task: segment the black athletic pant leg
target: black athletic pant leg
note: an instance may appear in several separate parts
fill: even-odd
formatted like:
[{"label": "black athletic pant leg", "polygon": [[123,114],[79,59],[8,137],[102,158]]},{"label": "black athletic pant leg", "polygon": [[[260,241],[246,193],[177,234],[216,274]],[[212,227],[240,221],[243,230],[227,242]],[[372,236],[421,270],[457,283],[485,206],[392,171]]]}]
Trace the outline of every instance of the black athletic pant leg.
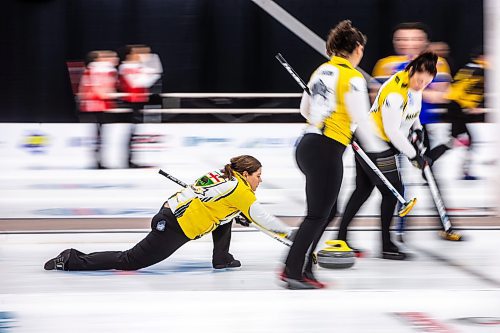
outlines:
[{"label": "black athletic pant leg", "polygon": [[144,107],[145,103],[129,103],[129,105],[132,109],[132,113],[130,115],[130,130],[128,138],[127,151],[127,161],[130,167],[134,165],[133,158],[133,154],[134,136],[136,132],[137,125],[143,122],[142,110]]},{"label": "black athletic pant leg", "polygon": [[108,269],[127,270],[135,270],[153,265],[167,258],[179,248],[190,240],[183,232],[174,216],[169,208],[163,208],[153,217],[151,225],[152,229],[147,236],[132,248],[125,251],[108,251],[85,254],[79,251],[72,249],[69,260],[66,264],[66,268],[71,271],[82,270],[104,270]]},{"label": "black athletic pant leg", "polygon": [[97,112],[80,112],[79,117],[81,122],[87,123],[91,123],[95,124],[95,136],[94,134],[95,142],[93,148],[93,152],[95,164],[95,168],[102,168],[103,155],[102,151],[103,143],[102,137],[103,133],[102,131],[102,127],[105,122],[105,114],[102,110]]},{"label": "black athletic pant leg", "polygon": [[[466,114],[464,112],[460,105],[457,102],[453,101],[447,104],[447,118],[451,124],[451,138],[458,138],[462,134],[466,134],[468,137],[471,144],[468,148],[470,150],[472,146],[473,138],[471,133],[468,129],[466,124],[472,119]],[[445,144],[441,144],[431,149],[428,155],[434,162],[440,158],[443,154],[453,146],[452,142]]]},{"label": "black athletic pant leg", "polygon": [[96,165],[99,169],[103,167],[103,126],[105,122],[105,119],[104,112],[97,112],[95,113],[96,121],[96,138],[95,155]]},{"label": "black athletic pant leg", "polygon": [[467,116],[464,112],[460,105],[457,102],[453,101],[448,104],[448,112],[450,115],[450,121],[452,126],[451,131],[451,137],[456,138],[461,134],[467,134],[469,137],[470,135],[466,125],[467,121]]},{"label": "black athletic pant leg", "polygon": [[285,262],[285,272],[289,278],[296,279],[302,278],[306,255],[310,250],[313,243],[321,234],[324,229],[332,210],[336,202],[343,176],[343,165],[342,156],[345,150],[345,146],[334,140],[322,135],[314,134],[306,134],[299,143],[296,150],[296,158],[298,166],[305,176],[306,182],[307,215],[298,230]]},{"label": "black athletic pant leg", "polygon": [[371,178],[368,173],[368,171],[363,168],[361,164],[361,157],[356,153],[355,158],[356,177],[355,180],[355,188],[346,206],[339,228],[337,239],[347,241],[347,234],[348,228],[353,219],[361,207],[370,196],[375,186]]},{"label": "black athletic pant leg", "polygon": [[[390,226],[392,222],[395,210],[398,200],[385,184],[377,177],[374,182],[382,196],[380,216],[381,216],[382,242],[382,251],[397,251],[397,248],[391,240],[390,233]],[[399,172],[397,162],[397,156],[393,155],[385,157],[388,154],[381,153],[383,156],[376,159],[377,165],[387,179],[400,194],[402,192],[403,186]]]},{"label": "black athletic pant leg", "polygon": [[229,254],[229,250],[231,238],[231,234],[232,222],[218,226],[212,233],[212,237],[214,246],[213,251],[212,262],[215,266],[215,264],[225,264],[235,259]]},{"label": "black athletic pant leg", "polygon": [[313,256],[319,242],[325,230],[335,217],[337,213],[337,201],[336,201],[330,213],[328,218],[325,222],[321,229],[319,228],[312,244],[306,256],[306,261],[304,267],[304,271],[307,272],[312,272],[312,268],[314,263],[314,259]]},{"label": "black athletic pant leg", "polygon": [[[388,251],[395,250],[395,246],[390,239],[390,226],[397,203],[397,199],[389,189],[367,164],[362,159],[359,155],[356,155],[356,188],[348,202],[339,228],[338,239],[347,240],[347,230],[350,223],[361,207],[369,197],[375,185],[382,195],[381,210],[382,247],[383,251]],[[400,194],[403,187],[396,160],[396,157],[391,150],[374,154],[368,154],[370,158],[377,166],[383,174]]]}]

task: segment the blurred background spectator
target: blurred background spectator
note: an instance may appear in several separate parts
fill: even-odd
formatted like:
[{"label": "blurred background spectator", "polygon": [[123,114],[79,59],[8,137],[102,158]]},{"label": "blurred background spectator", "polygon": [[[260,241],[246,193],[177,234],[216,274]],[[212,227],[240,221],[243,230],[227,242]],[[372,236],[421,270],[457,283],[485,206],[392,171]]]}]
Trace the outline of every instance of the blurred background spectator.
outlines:
[{"label": "blurred background spectator", "polygon": [[102,50],[100,51],[93,51],[88,54],[88,63],[79,83],[78,97],[80,112],[80,118],[81,122],[91,122],[96,124],[96,137],[94,150],[95,158],[95,167],[99,169],[104,168],[102,161],[102,126],[105,122],[105,112],[115,107],[114,100],[116,96],[117,74],[116,68],[118,61],[116,53],[108,50]]},{"label": "blurred background spectator", "polygon": [[123,99],[132,110],[130,119],[131,127],[128,142],[128,149],[127,160],[129,168],[143,167],[143,166],[133,162],[134,140],[134,136],[136,124],[143,122],[142,110],[150,98],[150,88],[160,80],[163,69],[158,55],[151,53],[150,47],[143,45],[128,45],[125,49],[125,58],[119,66],[119,83],[120,91],[126,94]]},{"label": "blurred background spectator", "polygon": [[[324,57],[250,1],[238,0],[229,2],[194,0],[178,2],[160,2],[152,0],[109,2],[90,0],[65,1],[61,0],[35,1],[6,1],[0,14],[3,27],[0,31],[0,40],[3,50],[0,56],[2,63],[10,65],[1,68],[0,97],[1,108],[0,121],[47,122],[77,122],[76,109],[65,62],[69,59],[79,59],[90,50],[116,49],[133,41],[139,41],[150,46],[160,57],[167,80],[163,85],[163,92],[299,92],[297,86],[276,62],[274,55],[278,52],[285,53],[288,60],[302,77],[308,77],[310,70],[324,61]],[[280,1],[280,5],[319,36],[325,38],[330,24],[348,18],[368,32],[368,45],[360,67],[370,72],[377,60],[394,52],[391,37],[393,27],[398,22],[422,21],[431,27],[434,40],[449,43],[457,67],[466,63],[470,49],[483,42],[483,1],[455,0],[395,0],[353,1],[348,0],[329,2],[311,0],[306,3],[299,1]]]},{"label": "blurred background spectator", "polygon": [[454,62],[451,57],[451,54],[449,45],[445,42],[440,41],[438,42],[430,42],[427,50],[435,53],[440,57],[444,59],[445,59],[449,66],[451,73],[454,73]]},{"label": "blurred background spectator", "polygon": [[448,150],[457,146],[466,148],[466,152],[462,166],[462,176],[464,180],[474,180],[478,178],[471,173],[471,164],[473,160],[474,137],[467,127],[467,123],[471,123],[484,122],[486,113],[485,104],[485,90],[484,92],[485,70],[489,67],[483,51],[483,47],[477,47],[471,56],[471,60],[462,68],[456,74],[449,90],[435,96],[437,102],[445,103],[446,109],[445,120],[451,123],[451,131],[449,141],[443,144],[438,145],[430,151],[428,155],[435,161],[443,155]]},{"label": "blurred background spectator", "polygon": [[[420,22],[406,22],[397,25],[394,29],[393,36],[393,44],[396,55],[391,56],[380,59],[376,64],[373,70],[373,78],[370,89],[372,92],[378,90],[381,84],[387,80],[392,74],[405,68],[407,64],[419,54],[428,49],[430,44],[429,37],[429,28],[424,24]],[[439,120],[439,115],[435,112],[436,106],[429,103],[428,94],[433,91],[438,91],[442,92],[448,90],[451,77],[449,65],[444,58],[439,57],[437,66],[438,72],[432,83],[424,90],[422,110],[420,117],[421,122],[424,126],[429,123],[435,122]]]}]

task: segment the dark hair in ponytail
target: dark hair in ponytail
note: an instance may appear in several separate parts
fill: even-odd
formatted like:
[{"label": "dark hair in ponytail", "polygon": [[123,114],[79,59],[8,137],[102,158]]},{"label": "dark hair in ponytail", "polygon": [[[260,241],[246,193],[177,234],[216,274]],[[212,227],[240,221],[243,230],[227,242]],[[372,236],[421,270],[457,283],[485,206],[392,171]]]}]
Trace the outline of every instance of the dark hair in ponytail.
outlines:
[{"label": "dark hair in ponytail", "polygon": [[225,165],[223,170],[224,178],[228,179],[232,178],[234,174],[233,171],[235,171],[241,174],[246,171],[250,174],[252,174],[262,167],[261,163],[254,157],[249,155],[242,155],[235,157],[231,158],[230,163]]},{"label": "dark hair in ponytail", "polygon": [[335,27],[330,30],[327,40],[326,44],[326,48],[328,56],[338,55],[345,58],[351,54],[355,49],[358,45],[365,46],[367,39],[365,35],[361,33],[361,31],[354,27],[352,25],[350,20],[345,20],[338,23]]},{"label": "dark hair in ponytail", "polygon": [[413,60],[406,66],[405,71],[410,71],[410,78],[416,72],[425,72],[429,73],[435,77],[437,73],[437,65],[438,57],[435,53],[431,52],[424,52],[417,57]]}]

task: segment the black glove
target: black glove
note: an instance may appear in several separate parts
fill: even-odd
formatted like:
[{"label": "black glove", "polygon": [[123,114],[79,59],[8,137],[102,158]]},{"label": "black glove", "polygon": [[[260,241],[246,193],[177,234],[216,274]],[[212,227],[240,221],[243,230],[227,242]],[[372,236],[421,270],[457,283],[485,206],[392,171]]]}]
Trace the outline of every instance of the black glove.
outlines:
[{"label": "black glove", "polygon": [[412,159],[410,160],[413,165],[414,166],[422,170],[423,170],[426,165],[431,166],[432,166],[432,159],[426,155],[421,155],[417,150],[417,152],[416,156]]},{"label": "black glove", "polygon": [[412,134],[412,136],[415,136],[416,140],[423,143],[424,141],[424,133],[423,129],[415,129]]},{"label": "black glove", "polygon": [[245,227],[249,227],[251,222],[245,217],[243,215],[239,215],[234,218],[234,222],[241,225]]},{"label": "black glove", "polygon": [[414,147],[420,151],[423,151],[425,147],[424,144],[424,133],[422,129],[414,129],[410,134],[409,140]]}]

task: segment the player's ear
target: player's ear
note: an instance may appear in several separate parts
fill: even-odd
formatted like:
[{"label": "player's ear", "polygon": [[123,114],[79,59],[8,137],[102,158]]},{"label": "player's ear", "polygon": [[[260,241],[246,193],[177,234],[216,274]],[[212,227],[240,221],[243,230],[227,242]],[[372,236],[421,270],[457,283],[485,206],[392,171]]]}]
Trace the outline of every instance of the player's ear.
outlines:
[{"label": "player's ear", "polygon": [[242,175],[245,177],[248,177],[249,175],[250,174],[246,171],[243,171]]}]

